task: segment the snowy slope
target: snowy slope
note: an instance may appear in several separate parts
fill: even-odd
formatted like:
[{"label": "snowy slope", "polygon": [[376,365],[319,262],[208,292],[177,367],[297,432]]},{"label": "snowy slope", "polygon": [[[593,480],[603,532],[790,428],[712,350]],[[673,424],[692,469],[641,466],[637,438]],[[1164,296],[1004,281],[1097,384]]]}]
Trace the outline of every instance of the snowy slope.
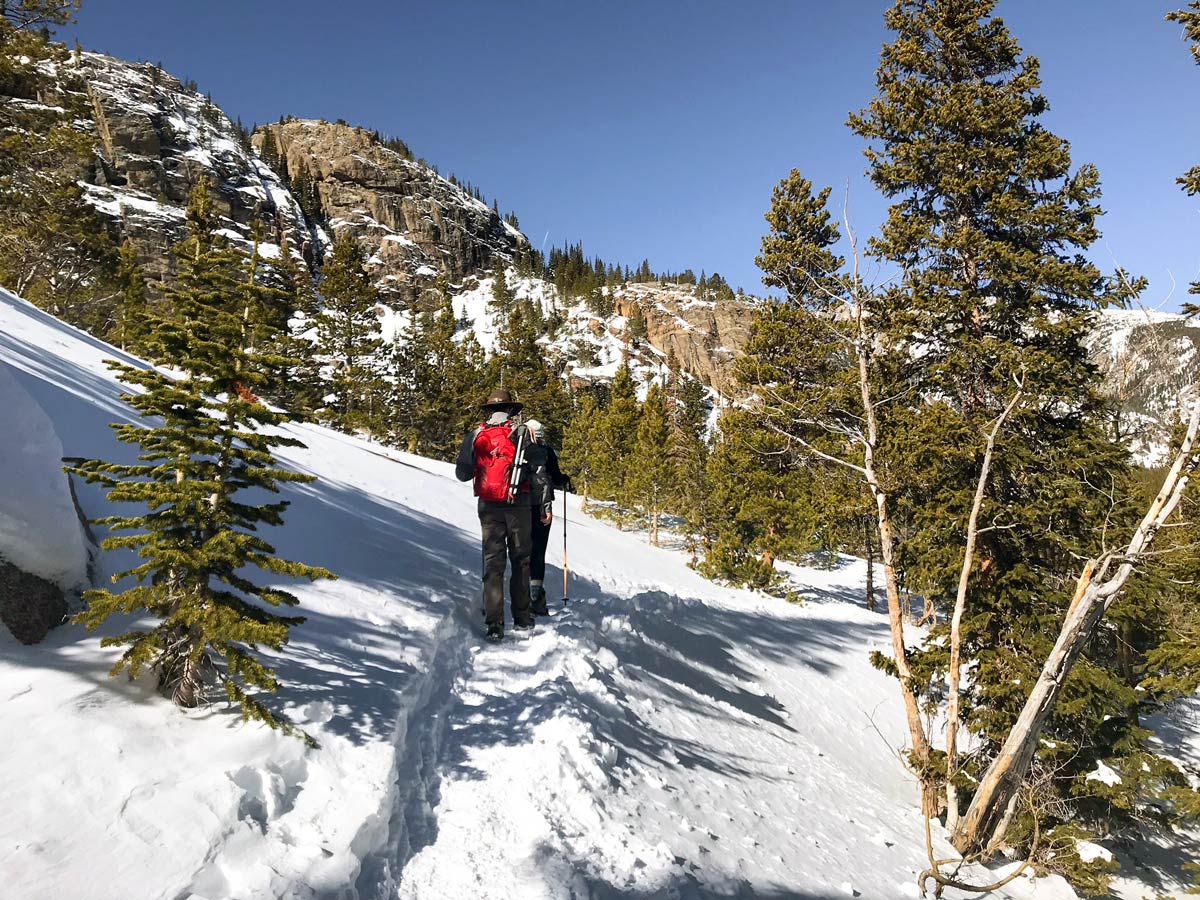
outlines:
[{"label": "snowy slope", "polygon": [[18,382],[13,371],[0,359],[0,409],[4,410],[5,428],[0,431],[0,458],[5,476],[0,482],[0,557],[24,571],[56,584],[65,591],[77,590],[86,581],[88,553],[84,535],[70,495],[68,480],[62,470],[62,448],[49,418]]},{"label": "snowy slope", "polygon": [[[868,650],[888,648],[885,618],[862,609],[863,569],[848,559],[827,570],[797,570],[808,601],[803,607],[709,584],[686,567],[684,557],[584,517],[568,498],[573,605],[534,635],[495,647],[482,645],[478,606],[478,526],[469,489],[453,480],[448,466],[399,454],[318,427],[293,428],[309,449],[288,451],[287,462],[319,476],[316,484],[289,486],[287,525],[268,536],[284,556],[330,567],[341,580],[296,587],[307,619],[278,663],[281,705],[322,743],[317,751],[239,720],[222,705],[187,713],[175,710],[146,684],[105,677],[115,655],[76,627],[62,627],[40,646],[24,647],[0,633],[0,785],[7,807],[0,821],[0,896],[18,898],[470,898],[894,898],[912,896],[925,854],[914,785],[895,756],[905,731],[894,684],[867,664]],[[121,354],[6,294],[0,294],[0,356],[50,417],[66,454],[129,458],[105,424],[127,415],[102,360]],[[1073,896],[1060,879],[1020,878],[1003,897],[1059,900]],[[106,507],[97,490],[83,487],[79,500],[92,516]],[[127,560],[106,554],[102,573],[117,571]]]}]

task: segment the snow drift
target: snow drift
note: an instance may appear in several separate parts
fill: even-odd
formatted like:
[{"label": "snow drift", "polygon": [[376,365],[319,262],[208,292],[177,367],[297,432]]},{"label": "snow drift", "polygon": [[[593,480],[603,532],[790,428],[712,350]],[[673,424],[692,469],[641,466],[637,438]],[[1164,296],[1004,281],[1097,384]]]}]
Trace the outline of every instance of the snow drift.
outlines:
[{"label": "snow drift", "polygon": [[72,500],[68,480],[62,468],[62,447],[51,421],[42,409],[22,387],[9,367],[0,359],[0,407],[4,412],[4,422],[0,432],[0,532],[0,556],[27,573],[38,576],[69,592],[78,588],[86,581],[88,554],[83,531]]}]

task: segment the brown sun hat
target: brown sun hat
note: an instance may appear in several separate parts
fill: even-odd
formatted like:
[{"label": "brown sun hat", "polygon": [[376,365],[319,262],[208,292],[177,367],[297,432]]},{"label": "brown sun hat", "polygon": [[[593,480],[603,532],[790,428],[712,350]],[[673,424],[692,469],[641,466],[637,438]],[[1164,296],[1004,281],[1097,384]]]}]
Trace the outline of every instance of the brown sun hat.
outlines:
[{"label": "brown sun hat", "polygon": [[515,401],[511,392],[506,388],[500,387],[493,390],[481,405],[482,409],[489,410],[506,409],[510,411],[514,414],[520,412],[524,405]]}]

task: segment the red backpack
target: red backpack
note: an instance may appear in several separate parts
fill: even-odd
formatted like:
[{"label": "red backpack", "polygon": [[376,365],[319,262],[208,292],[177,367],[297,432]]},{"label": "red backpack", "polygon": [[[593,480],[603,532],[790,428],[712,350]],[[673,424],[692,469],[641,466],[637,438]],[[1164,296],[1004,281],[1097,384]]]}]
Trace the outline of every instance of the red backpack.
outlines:
[{"label": "red backpack", "polygon": [[[482,424],[473,444],[475,461],[474,494],[482,500],[492,502],[504,502],[514,499],[510,494],[514,463],[517,451],[513,436],[515,429],[510,422],[497,425]],[[521,490],[529,491],[529,484],[521,484]]]}]

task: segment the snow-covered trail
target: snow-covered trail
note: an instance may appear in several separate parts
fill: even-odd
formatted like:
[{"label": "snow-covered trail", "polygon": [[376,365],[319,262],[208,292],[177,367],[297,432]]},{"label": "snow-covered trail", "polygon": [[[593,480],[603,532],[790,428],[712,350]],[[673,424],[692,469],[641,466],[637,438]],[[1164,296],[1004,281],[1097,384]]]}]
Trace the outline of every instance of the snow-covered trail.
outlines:
[{"label": "snow-covered trail", "polygon": [[[286,485],[286,525],[268,535],[283,556],[331,568],[341,579],[294,587],[307,620],[275,663],[282,685],[277,704],[321,742],[319,750],[240,721],[223,706],[182,713],[156,695],[151,682],[106,678],[115,655],[77,627],[65,625],[40,646],[22,647],[0,627],[0,788],[8,806],[0,822],[0,898],[162,898],[168,900],[287,898],[765,898],[912,897],[924,854],[914,785],[894,753],[905,733],[894,684],[867,663],[868,651],[888,648],[885,619],[862,608],[863,568],[849,559],[829,569],[796,569],[804,607],[714,585],[689,570],[683,557],[587,517],[568,499],[573,606],[529,637],[484,645],[479,612],[479,539],[474,500],[446,465],[401,454],[314,426],[294,427],[308,448],[285,451],[285,462],[320,477],[313,485]],[[0,291],[0,360],[50,416],[65,454],[129,460],[135,450],[115,442],[107,423],[130,415],[102,361],[119,353]],[[1050,900],[1073,896],[1058,879],[1020,880],[1005,897]],[[99,490],[80,485],[80,501],[89,516],[108,511]],[[555,528],[547,585],[560,585]],[[120,571],[127,559],[106,553],[99,575]]]}]

